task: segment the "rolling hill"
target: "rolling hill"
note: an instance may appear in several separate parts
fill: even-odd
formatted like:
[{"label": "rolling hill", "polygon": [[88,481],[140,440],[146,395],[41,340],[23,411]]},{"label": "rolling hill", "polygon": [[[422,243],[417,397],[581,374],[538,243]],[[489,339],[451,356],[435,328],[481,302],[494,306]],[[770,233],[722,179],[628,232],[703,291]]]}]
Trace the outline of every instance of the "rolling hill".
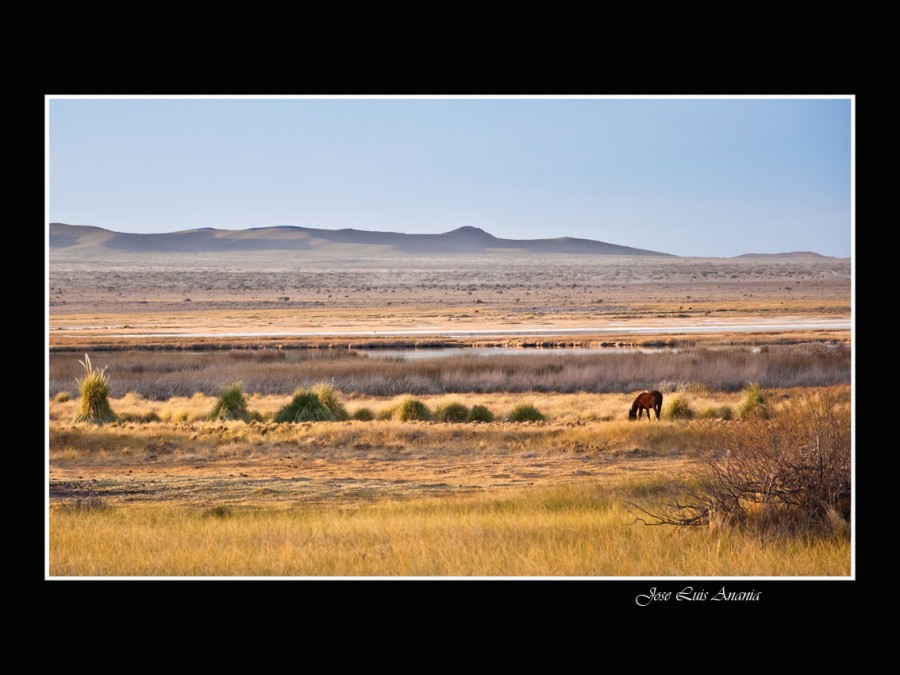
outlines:
[{"label": "rolling hill", "polygon": [[669,254],[593,240],[568,237],[526,240],[498,238],[479,228],[467,226],[439,234],[411,234],[350,229],[331,230],[289,226],[279,226],[234,230],[207,228],[156,234],[122,233],[91,226],[50,223],[49,242],[51,251],[65,249],[130,253],[158,253],[163,252],[202,253],[275,250],[280,251],[313,251],[325,248],[342,248],[351,254],[353,247],[377,247],[387,253],[430,255],[469,253],[487,253],[495,251],[520,251],[526,253],[581,254],[636,256],[659,256],[674,257]]}]

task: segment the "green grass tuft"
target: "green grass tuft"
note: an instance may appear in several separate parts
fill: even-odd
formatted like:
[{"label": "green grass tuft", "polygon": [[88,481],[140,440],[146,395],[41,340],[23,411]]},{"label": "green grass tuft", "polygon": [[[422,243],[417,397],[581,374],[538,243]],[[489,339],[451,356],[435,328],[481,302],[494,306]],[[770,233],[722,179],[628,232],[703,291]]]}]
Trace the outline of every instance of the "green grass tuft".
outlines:
[{"label": "green grass tuft", "polygon": [[469,413],[469,409],[463,404],[456,402],[450,402],[438,406],[435,411],[435,418],[437,422],[456,423],[461,423],[467,420]]},{"label": "green grass tuft", "polygon": [[246,422],[250,421],[251,415],[247,408],[247,403],[240,383],[236,383],[225,388],[220,392],[219,397],[213,411],[209,414],[209,419],[214,421],[239,420]]},{"label": "green grass tuft", "polygon": [[768,419],[770,415],[767,398],[768,394],[765,389],[754,383],[752,383],[744,389],[744,398],[739,410],[740,419]]},{"label": "green grass tuft", "polygon": [[329,411],[334,421],[343,421],[349,419],[349,415],[346,409],[339,399],[336,391],[330,386],[326,384],[319,384],[313,391],[319,399],[320,403]]},{"label": "green grass tuft", "polygon": [[87,422],[97,424],[102,424],[116,421],[117,417],[110,407],[108,398],[110,390],[106,373],[106,368],[96,369],[92,367],[89,356],[85,353],[85,362],[78,361],[85,368],[86,374],[80,381],[76,380],[81,396],[81,405],[79,413],[75,417],[76,422]]},{"label": "green grass tuft", "polygon": [[371,409],[366,407],[362,407],[354,411],[352,415],[352,419],[360,421],[371,421],[375,419],[375,415]]},{"label": "green grass tuft", "polygon": [[393,411],[392,418],[399,421],[427,421],[432,419],[432,414],[428,407],[418,399],[411,397],[407,397],[402,399]]},{"label": "green grass tuft", "polygon": [[335,421],[334,415],[322,402],[318,395],[314,391],[300,389],[296,391],[291,401],[277,412],[274,418],[274,422],[287,422],[291,423],[302,422]]},{"label": "green grass tuft", "polygon": [[336,392],[329,386],[324,384],[317,386],[314,390],[302,389],[296,390],[291,401],[277,412],[274,418],[274,422],[307,422],[330,421],[343,421],[350,418],[345,407],[340,401]]},{"label": "green grass tuft", "polygon": [[513,409],[508,416],[511,421],[518,422],[528,422],[541,421],[545,420],[545,416],[535,407],[529,404],[520,404]]},{"label": "green grass tuft", "polygon": [[60,403],[68,402],[71,398],[70,392],[66,391],[60,391],[53,397],[53,401]]},{"label": "green grass tuft", "polygon": [[470,410],[468,415],[466,421],[470,423],[477,422],[481,422],[486,423],[494,421],[494,415],[486,406],[480,405],[474,405]]},{"label": "green grass tuft", "polygon": [[694,417],[694,412],[690,405],[685,397],[678,395],[670,399],[666,409],[665,416],[671,419],[682,419],[689,420]]}]

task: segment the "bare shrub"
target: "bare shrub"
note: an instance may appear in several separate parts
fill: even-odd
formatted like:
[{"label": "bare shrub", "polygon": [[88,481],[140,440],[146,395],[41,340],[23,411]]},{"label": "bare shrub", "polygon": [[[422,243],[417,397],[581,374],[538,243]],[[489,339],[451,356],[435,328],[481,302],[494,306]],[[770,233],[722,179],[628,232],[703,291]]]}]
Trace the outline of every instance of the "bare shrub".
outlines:
[{"label": "bare shrub", "polygon": [[767,533],[811,533],[834,532],[836,523],[849,521],[851,480],[850,429],[850,405],[829,392],[801,397],[791,402],[772,419],[757,418],[726,426],[710,447],[702,449],[696,471],[690,480],[675,486],[669,496],[656,503],[636,507],[653,519],[649,524],[725,526],[751,527]]}]

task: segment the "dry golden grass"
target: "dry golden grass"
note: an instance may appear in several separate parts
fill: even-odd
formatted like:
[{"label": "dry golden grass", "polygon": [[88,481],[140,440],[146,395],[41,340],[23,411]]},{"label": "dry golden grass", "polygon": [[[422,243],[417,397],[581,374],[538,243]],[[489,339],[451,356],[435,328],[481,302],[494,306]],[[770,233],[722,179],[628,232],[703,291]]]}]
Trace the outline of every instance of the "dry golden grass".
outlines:
[{"label": "dry golden grass", "polygon": [[850,547],[848,538],[767,541],[740,532],[699,530],[679,532],[636,524],[623,501],[658,484],[631,481],[617,484],[589,483],[523,490],[499,496],[490,494],[364,505],[351,509],[323,507],[281,510],[263,510],[234,507],[198,508],[168,506],[91,508],[53,508],[50,519],[50,572],[52,576],[648,576],[845,576],[850,574]]},{"label": "dry golden grass", "polygon": [[[500,422],[508,412],[521,403],[533,404],[544,414],[549,422],[560,424],[583,422],[625,422],[634,397],[641,392],[603,394],[583,393],[567,394],[535,392],[529,393],[468,393],[463,399],[468,406],[483,405],[489,408]],[[109,399],[116,412],[137,416],[155,413],[165,422],[201,422],[215,405],[215,397],[197,393],[190,397],[174,397],[164,401],[149,401],[132,392],[122,397]],[[743,392],[729,392],[709,391],[702,387],[687,385],[676,392],[664,394],[664,405],[676,393],[686,399],[694,410],[699,411],[712,407],[730,406],[737,411],[743,399]],[[399,397],[379,397],[349,394],[341,396],[350,415],[360,408],[369,408],[376,412],[397,403]],[[248,407],[269,419],[289,400],[290,396],[252,394],[247,396]],[[60,402],[53,399],[50,403],[50,422],[64,424],[72,419],[79,406],[77,398]],[[462,399],[458,394],[426,395],[417,397],[432,410],[442,405]],[[769,389],[773,404],[776,408],[808,388]],[[839,386],[830,389],[849,391],[849,387]]]}]

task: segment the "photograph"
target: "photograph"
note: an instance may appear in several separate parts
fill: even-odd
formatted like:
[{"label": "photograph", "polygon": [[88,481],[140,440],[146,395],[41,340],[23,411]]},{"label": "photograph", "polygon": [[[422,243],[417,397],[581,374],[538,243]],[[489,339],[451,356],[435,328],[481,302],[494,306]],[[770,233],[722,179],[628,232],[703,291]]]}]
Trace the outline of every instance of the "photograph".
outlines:
[{"label": "photograph", "polygon": [[49,95],[45,107],[45,580],[558,581],[638,582],[629,604],[764,603],[767,582],[855,581],[855,95]]}]

